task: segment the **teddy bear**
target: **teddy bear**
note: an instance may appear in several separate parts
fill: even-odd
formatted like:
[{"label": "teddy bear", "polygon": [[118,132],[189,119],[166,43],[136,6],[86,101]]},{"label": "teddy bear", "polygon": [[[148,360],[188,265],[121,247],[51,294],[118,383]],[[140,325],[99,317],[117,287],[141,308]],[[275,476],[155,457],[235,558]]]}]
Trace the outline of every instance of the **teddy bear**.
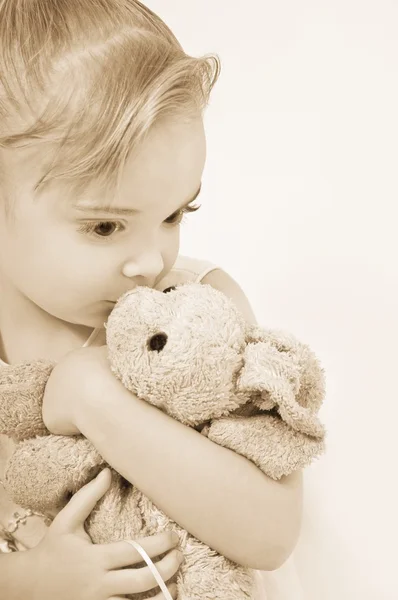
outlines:
[{"label": "teddy bear", "polygon": [[[248,323],[230,298],[208,284],[184,283],[162,291],[140,286],[120,297],[106,323],[106,343],[110,369],[128,390],[216,443],[242,455],[275,480],[307,466],[325,451],[325,429],[317,416],[325,395],[324,371],[313,351],[290,334]],[[42,401],[46,383],[56,363],[44,359],[0,368],[0,431],[15,440],[15,449],[6,466],[4,482],[8,495],[21,507],[43,512],[63,507],[70,497],[108,465],[89,441],[81,435],[69,436],[52,435],[42,421]],[[254,571],[238,564],[219,554],[183,529],[155,506],[153,502],[111,468],[112,478],[111,486],[86,521],[86,529],[94,543],[108,543],[120,540],[131,540],[168,530],[177,531],[184,560],[174,579],[178,587],[178,600],[243,600],[253,597]],[[126,597],[138,600],[157,594],[158,590]]]}]

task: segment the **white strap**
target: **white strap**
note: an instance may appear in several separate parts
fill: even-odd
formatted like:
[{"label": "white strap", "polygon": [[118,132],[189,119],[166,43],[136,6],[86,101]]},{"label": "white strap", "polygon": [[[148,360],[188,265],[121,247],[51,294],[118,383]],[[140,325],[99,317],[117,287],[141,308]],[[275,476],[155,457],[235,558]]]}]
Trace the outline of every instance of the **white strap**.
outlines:
[{"label": "white strap", "polygon": [[136,548],[136,549],[141,555],[144,559],[162,591],[164,595],[166,600],[173,600],[173,599],[168,590],[161,576],[156,567],[149,556],[145,551],[136,541],[132,540],[123,540]]}]

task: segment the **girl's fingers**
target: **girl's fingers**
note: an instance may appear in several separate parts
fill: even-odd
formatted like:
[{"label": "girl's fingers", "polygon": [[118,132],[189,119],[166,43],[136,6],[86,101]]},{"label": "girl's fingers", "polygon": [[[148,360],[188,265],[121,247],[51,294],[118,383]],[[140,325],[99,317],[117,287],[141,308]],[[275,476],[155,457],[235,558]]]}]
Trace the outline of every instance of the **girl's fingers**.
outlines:
[{"label": "girl's fingers", "polygon": [[105,468],[95,478],[85,485],[76,493],[72,497],[68,503],[56,516],[51,526],[51,530],[64,533],[76,531],[76,529],[84,527],[84,522],[87,519],[97,503],[108,490],[111,482],[111,474],[109,468]]},{"label": "girl's fingers", "polygon": [[[120,569],[124,567],[137,564],[143,562],[143,558],[136,548],[125,541],[116,542],[95,546],[101,554],[102,559],[101,562],[107,570]],[[166,531],[159,534],[141,538],[136,540],[142,547],[145,551],[152,559],[174,548],[178,543],[178,537],[174,537],[174,533]]]},{"label": "girl's fingers", "polygon": [[[105,581],[108,589],[117,594],[131,594],[149,591],[158,586],[159,584],[148,566],[135,569],[126,569],[110,571],[106,574],[104,581]],[[164,558],[154,564],[163,582],[166,582],[173,577],[178,570],[182,561],[182,554],[175,550],[166,555]]]}]

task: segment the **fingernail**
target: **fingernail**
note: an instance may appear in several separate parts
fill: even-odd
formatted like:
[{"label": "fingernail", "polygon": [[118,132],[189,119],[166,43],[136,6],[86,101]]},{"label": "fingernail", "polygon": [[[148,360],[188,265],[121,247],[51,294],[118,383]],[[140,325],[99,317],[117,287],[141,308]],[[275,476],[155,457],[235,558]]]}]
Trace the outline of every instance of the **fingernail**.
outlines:
[{"label": "fingernail", "polygon": [[172,534],[172,541],[175,545],[176,544],[179,542],[179,538],[178,534],[174,531]]}]

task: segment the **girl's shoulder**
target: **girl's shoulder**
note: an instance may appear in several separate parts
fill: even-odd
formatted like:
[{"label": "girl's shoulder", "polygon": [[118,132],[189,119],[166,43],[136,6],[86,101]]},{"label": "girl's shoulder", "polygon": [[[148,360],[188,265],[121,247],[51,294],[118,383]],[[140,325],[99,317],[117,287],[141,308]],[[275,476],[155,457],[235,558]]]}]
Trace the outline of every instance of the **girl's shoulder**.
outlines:
[{"label": "girl's shoulder", "polygon": [[220,268],[219,266],[205,259],[197,258],[181,255],[179,255],[173,267],[165,277],[156,284],[155,289],[162,291],[168,287],[182,283],[190,282],[195,283],[200,283],[203,278],[210,272]]}]

